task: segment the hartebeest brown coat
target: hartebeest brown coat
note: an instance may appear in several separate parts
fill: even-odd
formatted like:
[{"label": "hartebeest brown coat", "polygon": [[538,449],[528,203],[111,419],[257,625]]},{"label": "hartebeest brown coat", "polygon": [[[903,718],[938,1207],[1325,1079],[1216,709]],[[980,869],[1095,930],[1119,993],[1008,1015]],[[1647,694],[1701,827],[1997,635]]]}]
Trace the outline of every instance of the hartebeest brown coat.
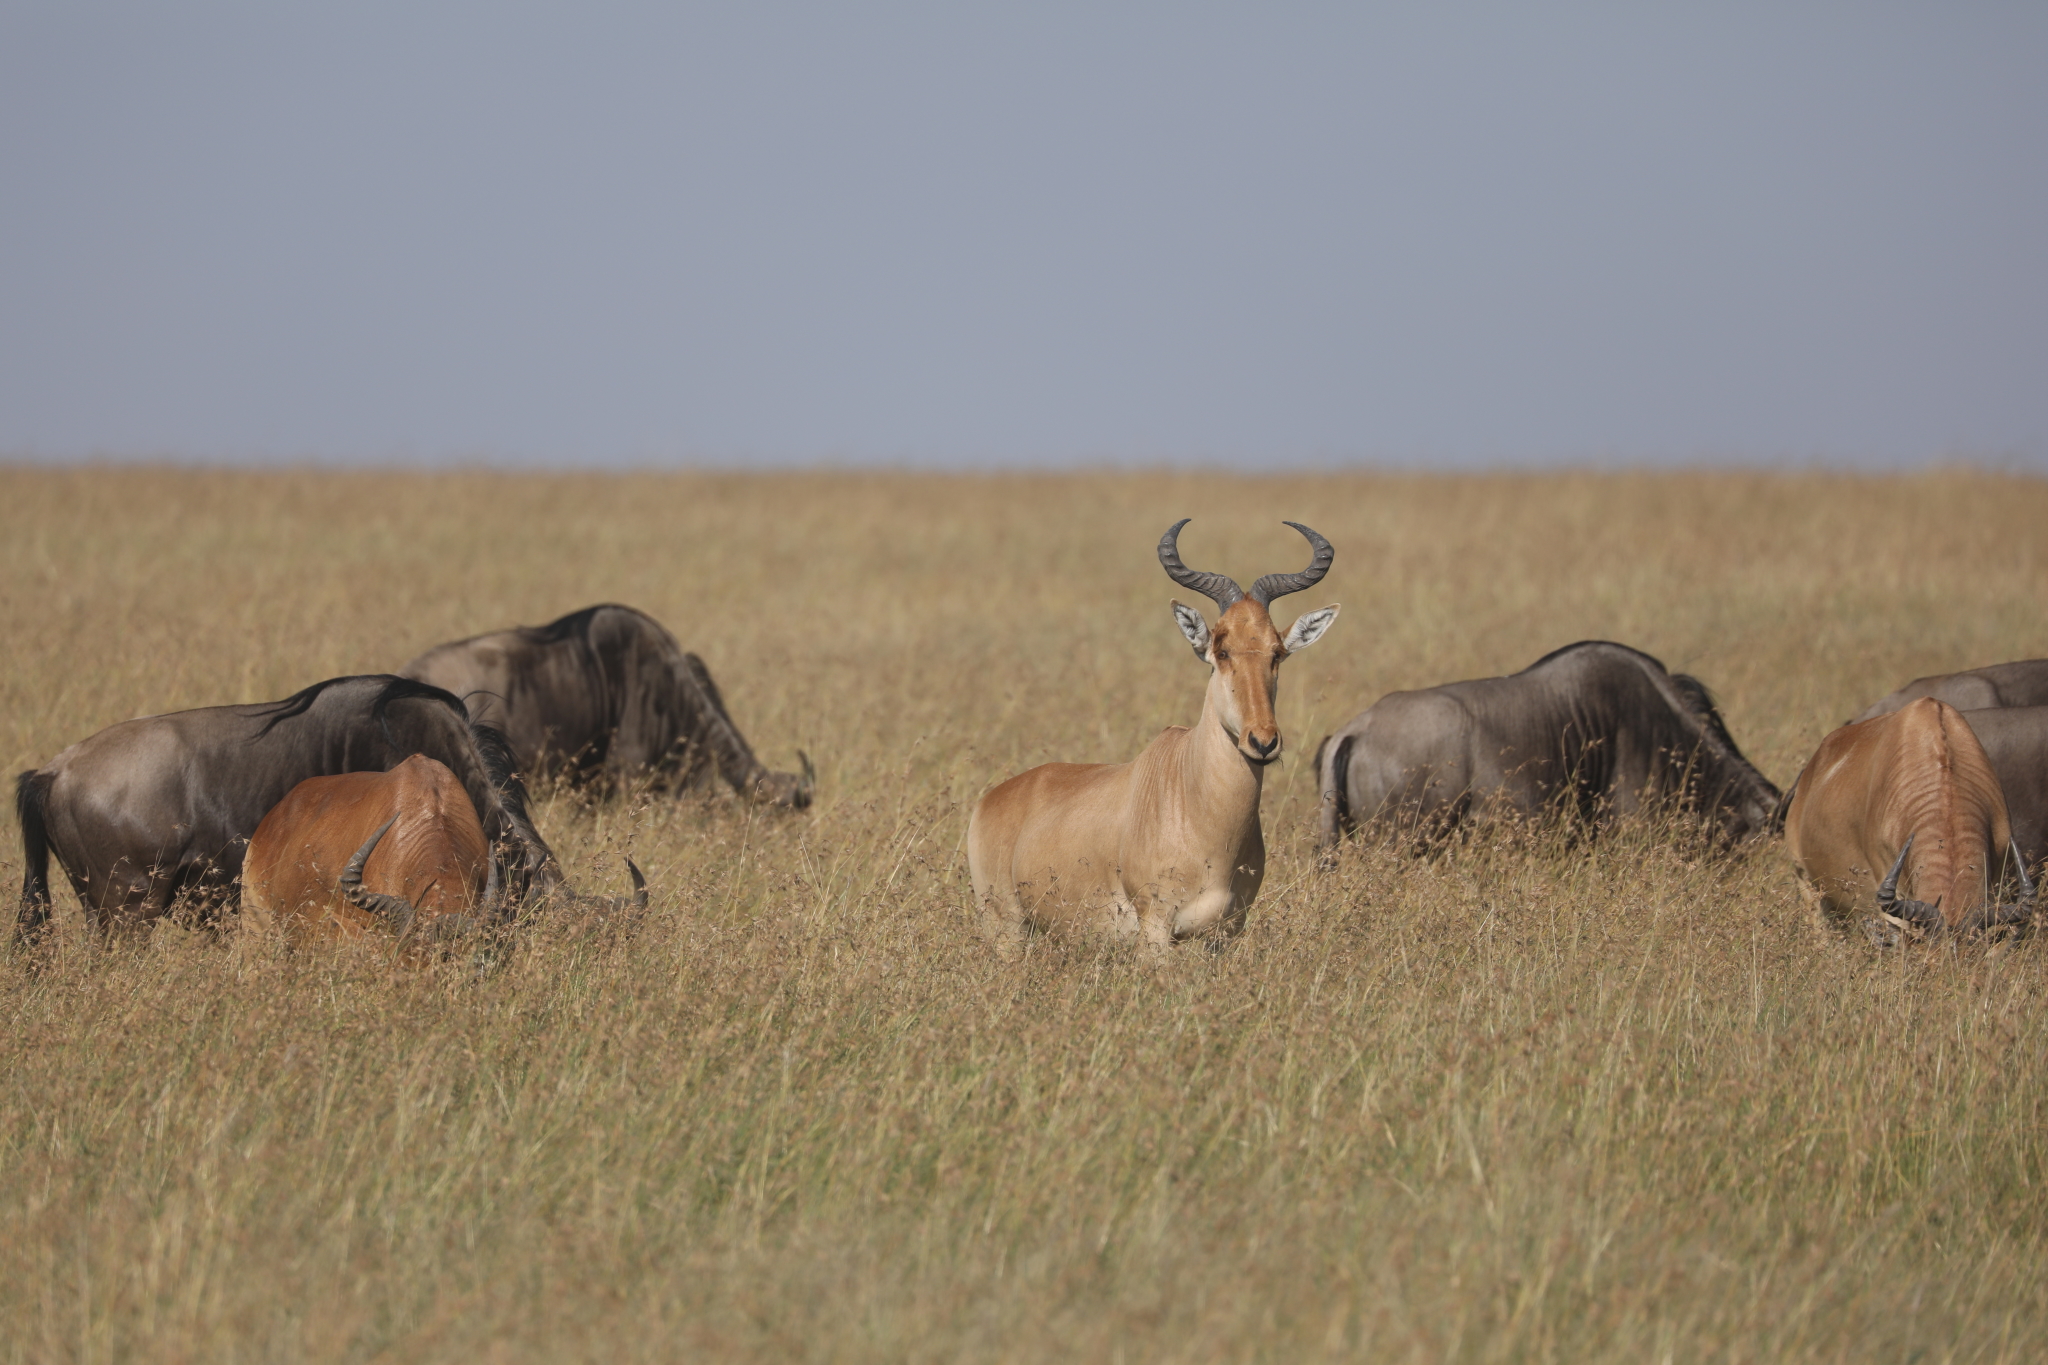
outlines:
[{"label": "hartebeest brown coat", "polygon": [[1315,547],[1311,567],[1302,574],[1262,576],[1247,595],[1227,576],[1189,571],[1179,560],[1175,540],[1185,518],[1162,537],[1158,556],[1174,581],[1210,596],[1223,609],[1212,627],[1193,609],[1174,601],[1173,613],[1189,644],[1211,669],[1202,715],[1193,728],[1169,726],[1132,762],[1120,764],[1045,764],[989,790],[973,810],[966,839],[969,868],[984,927],[1006,954],[1014,952],[1028,927],[1103,926],[1162,950],[1174,941],[1210,931],[1235,934],[1261,887],[1266,862],[1259,808],[1265,766],[1281,754],[1282,741],[1274,711],[1279,666],[1288,655],[1318,640],[1338,614],[1336,605],[1307,613],[1282,637],[1268,615],[1271,598],[1313,585],[1326,574],[1334,553],[1321,535],[1291,522]]},{"label": "hartebeest brown coat", "polygon": [[242,910],[253,925],[274,925],[294,941],[357,938],[372,932],[433,939],[468,925],[480,907],[489,877],[490,849],[469,797],[447,766],[416,754],[385,772],[362,772],[312,778],[299,783],[261,820],[244,857]]},{"label": "hartebeest brown coat", "polygon": [[1873,909],[1932,933],[1963,932],[2024,921],[2031,913],[2031,892],[2021,868],[2022,905],[1998,906],[1994,898],[2012,841],[2007,805],[1992,764],[1961,713],[1944,702],[1922,697],[1891,713],[1840,727],[1825,738],[1796,781],[1785,822],[1786,846],[1797,870],[1829,913],[1842,919]]}]

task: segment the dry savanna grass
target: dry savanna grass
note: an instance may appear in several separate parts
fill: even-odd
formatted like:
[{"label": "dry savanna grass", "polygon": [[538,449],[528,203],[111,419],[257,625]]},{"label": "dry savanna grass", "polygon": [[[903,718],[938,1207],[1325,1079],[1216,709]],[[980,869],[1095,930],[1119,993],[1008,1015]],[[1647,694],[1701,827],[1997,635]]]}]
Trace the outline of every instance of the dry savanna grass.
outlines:
[{"label": "dry savanna grass", "polygon": [[[809,816],[770,816],[714,795],[594,804],[541,792],[537,818],[582,887],[617,891],[628,851],[651,873],[653,908],[635,921],[539,924],[490,975],[461,960],[409,971],[369,949],[288,954],[256,938],[165,925],[141,942],[91,942],[67,893],[45,958],[0,957],[0,1360],[814,1360],[2021,1361],[2048,1355],[2048,1020],[2042,945],[1882,953],[1817,922],[1773,843],[1725,860],[1645,827],[1586,845],[1496,828],[1419,862],[1369,844],[1314,872],[1309,754],[1319,736],[1387,690],[1510,670],[1581,637],[1621,639],[1709,681],[1750,757],[1783,784],[1833,723],[1918,673],[2048,652],[2042,482],[1955,470],[1892,478],[1738,474],[1487,477],[440,475],[0,470],[0,747],[17,771],[130,714],[281,696],[325,675],[394,668],[429,643],[613,599],[650,610],[707,660],[765,762],[819,759],[821,800]],[[1183,947],[1158,966],[1097,940],[1041,939],[1012,967],[975,940],[959,848],[968,803],[988,784],[1041,760],[1119,760],[1199,708],[1203,675],[1172,624],[1153,542],[1183,514],[1187,560],[1243,578],[1306,561],[1283,516],[1310,522],[1338,547],[1330,579],[1277,614],[1341,600],[1343,618],[1283,671],[1280,713],[1291,755],[1269,778],[1267,891],[1228,952]],[[2,872],[21,875],[11,817]]]}]

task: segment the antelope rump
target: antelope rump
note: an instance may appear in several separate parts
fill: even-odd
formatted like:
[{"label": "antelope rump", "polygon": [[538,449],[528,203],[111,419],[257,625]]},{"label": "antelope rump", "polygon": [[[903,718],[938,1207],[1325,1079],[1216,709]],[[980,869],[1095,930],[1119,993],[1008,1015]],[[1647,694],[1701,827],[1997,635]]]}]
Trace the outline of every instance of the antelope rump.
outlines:
[{"label": "antelope rump", "polygon": [[289,940],[351,939],[382,931],[404,941],[417,933],[430,941],[470,930],[489,914],[497,898],[497,864],[465,790],[445,764],[416,753],[385,772],[358,772],[305,779],[266,815],[251,838],[243,860],[242,913],[247,923],[279,929]]},{"label": "antelope rump", "polygon": [[[1785,820],[1786,852],[1824,911],[1841,921],[1872,908],[1888,925],[1935,937],[2027,923],[2032,918],[2034,891],[2014,845],[2006,801],[1993,765],[1961,712],[1934,698],[1920,698],[1887,715],[1846,725],[1828,734],[1795,781]],[[1995,896],[2007,868],[2018,874],[2018,904],[1999,904]]]}]

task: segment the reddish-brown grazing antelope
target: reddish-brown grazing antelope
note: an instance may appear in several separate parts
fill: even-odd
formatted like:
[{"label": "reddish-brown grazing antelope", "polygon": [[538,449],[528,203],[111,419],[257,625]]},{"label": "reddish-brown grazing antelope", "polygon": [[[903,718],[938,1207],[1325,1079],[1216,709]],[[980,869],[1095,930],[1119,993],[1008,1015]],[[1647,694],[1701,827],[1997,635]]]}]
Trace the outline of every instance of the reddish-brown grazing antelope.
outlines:
[{"label": "reddish-brown grazing antelope", "polygon": [[451,770],[434,759],[415,754],[386,772],[360,772],[310,778],[297,784],[260,822],[243,859],[242,912],[256,925],[275,925],[294,941],[349,939],[380,931],[402,939],[437,940],[472,927],[496,897],[496,865],[470,798]]},{"label": "reddish-brown grazing antelope", "polygon": [[1327,574],[1334,554],[1327,540],[1304,525],[1287,522],[1310,542],[1314,555],[1307,571],[1259,577],[1248,594],[1226,575],[1191,571],[1180,561],[1176,542],[1185,518],[1167,531],[1157,547],[1160,561],[1173,581],[1213,599],[1222,611],[1212,627],[1197,611],[1174,600],[1173,615],[1195,654],[1212,668],[1202,713],[1195,726],[1166,728],[1135,760],[1122,764],[1047,764],[1018,775],[986,793],[973,811],[967,837],[969,868],[985,928],[1006,956],[1015,953],[1028,927],[1104,925],[1162,951],[1174,941],[1207,932],[1237,933],[1262,884],[1266,857],[1258,809],[1265,766],[1279,757],[1283,745],[1274,710],[1279,666],[1288,655],[1317,641],[1337,617],[1337,605],[1303,614],[1282,639],[1267,610],[1274,597],[1312,587]]},{"label": "reddish-brown grazing antelope", "polygon": [[[1785,819],[1786,850],[1825,911],[1841,920],[1872,906],[1893,929],[1908,928],[1930,937],[2026,924],[2032,920],[2035,892],[2014,846],[2006,802],[1993,765],[1962,714],[1940,700],[1920,698],[1891,713],[1840,727],[1826,737],[1795,782]],[[2000,906],[1994,896],[2007,855],[2018,874],[2019,903]],[[1869,926],[1879,938],[1896,938],[1881,922]]]}]

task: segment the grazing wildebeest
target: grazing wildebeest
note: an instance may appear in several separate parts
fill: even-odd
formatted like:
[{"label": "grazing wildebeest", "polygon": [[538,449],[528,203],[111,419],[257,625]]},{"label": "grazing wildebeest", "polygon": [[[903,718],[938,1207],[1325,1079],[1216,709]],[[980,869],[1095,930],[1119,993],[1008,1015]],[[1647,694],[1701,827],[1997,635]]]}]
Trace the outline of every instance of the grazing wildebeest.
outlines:
[{"label": "grazing wildebeest", "polygon": [[1172,942],[1211,930],[1234,935],[1258,893],[1266,864],[1259,806],[1265,766],[1280,755],[1282,742],[1274,711],[1279,666],[1289,654],[1316,642],[1338,615],[1334,605],[1298,617],[1283,640],[1268,614],[1273,598],[1310,587],[1325,577],[1334,556],[1328,541],[1305,526],[1290,522],[1313,546],[1312,564],[1302,573],[1261,576],[1248,595],[1226,575],[1187,570],[1176,551],[1183,520],[1167,531],[1158,545],[1159,560],[1175,582],[1212,598],[1222,610],[1212,628],[1195,609],[1173,601],[1174,618],[1197,656],[1211,667],[1202,715],[1193,728],[1169,727],[1133,761],[1121,764],[1045,764],[1012,778],[982,796],[971,816],[967,837],[968,866],[985,928],[1006,955],[1015,952],[1028,927],[1099,922],[1162,951]]},{"label": "grazing wildebeest", "polygon": [[411,661],[400,671],[464,698],[473,718],[504,733],[523,774],[558,773],[575,782],[614,788],[644,775],[677,790],[708,781],[712,769],[746,799],[800,809],[811,803],[812,775],[808,758],[800,754],[802,773],[771,772],[759,761],[731,719],[702,659],[683,651],[674,636],[651,617],[631,608],[605,603],[572,613],[541,627],[517,627],[436,646]]},{"label": "grazing wildebeest", "polygon": [[[2025,923],[2031,918],[2034,894],[2013,844],[2006,801],[1992,763],[1963,714],[1938,699],[1921,698],[1888,715],[1845,725],[1828,734],[1795,781],[1785,820],[1786,851],[1827,914],[1842,920],[1872,906],[1891,923],[1933,936]],[[1994,897],[2009,854],[2021,886],[2018,905],[1999,905]]]},{"label": "grazing wildebeest", "polygon": [[[378,927],[404,941],[440,942],[479,927],[498,912],[498,867],[466,791],[445,764],[416,753],[386,772],[358,772],[306,779],[264,817],[248,844],[242,875],[242,912],[245,922],[279,926],[289,938],[356,938]],[[638,908],[646,906],[644,877],[628,857]]]},{"label": "grazing wildebeest", "polygon": [[1524,816],[1563,814],[1593,825],[1655,805],[1671,804],[1709,816],[1725,843],[1770,829],[1781,794],[1739,751],[1705,687],[1689,675],[1669,673],[1655,657],[1612,642],[1585,641],[1556,650],[1518,673],[1387,694],[1324,741],[1318,752],[1321,848],[1327,852],[1363,821],[1409,829],[1425,841],[1443,837],[1477,809],[1503,808]]},{"label": "grazing wildebeest", "polygon": [[181,891],[223,905],[234,902],[246,842],[266,814],[305,778],[354,771],[384,771],[411,754],[425,754],[448,766],[466,791],[487,837],[507,862],[507,890],[518,899],[534,885],[553,891],[563,882],[552,853],[532,825],[503,739],[487,727],[472,724],[457,698],[428,684],[387,674],[329,679],[278,702],[203,708],[124,721],[68,747],[42,768],[19,776],[17,790],[26,866],[17,932],[38,930],[51,912],[47,862],[54,851],[95,929],[145,922],[165,913]]},{"label": "grazing wildebeest", "polygon": [[1965,719],[1995,771],[2006,803],[2012,836],[2027,869],[2038,869],[2048,857],[2048,706],[2011,706],[1963,712]]},{"label": "grazing wildebeest", "polygon": [[1990,708],[2048,706],[2048,658],[1996,664],[1949,674],[1933,675],[1917,679],[1868,707],[1854,719],[1859,722],[1895,712],[1909,702],[1922,697],[1934,697],[1964,712]]}]

